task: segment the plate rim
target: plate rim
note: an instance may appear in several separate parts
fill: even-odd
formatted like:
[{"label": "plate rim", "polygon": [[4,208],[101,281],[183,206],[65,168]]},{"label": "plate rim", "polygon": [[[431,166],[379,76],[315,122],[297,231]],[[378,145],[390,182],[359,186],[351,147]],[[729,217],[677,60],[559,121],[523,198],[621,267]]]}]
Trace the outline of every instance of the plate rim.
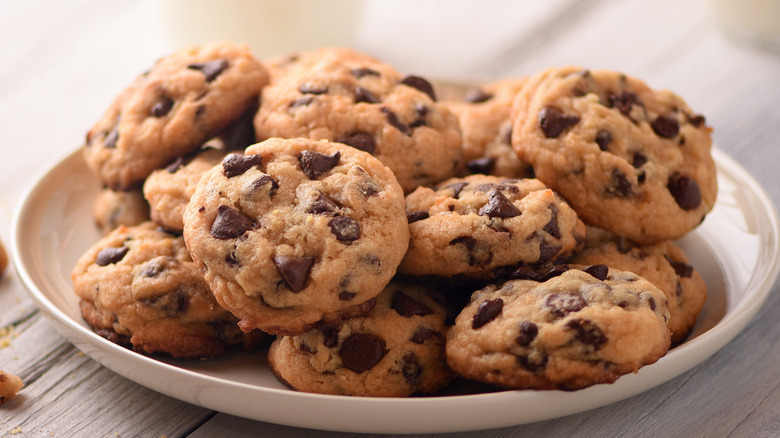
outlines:
[{"label": "plate rim", "polygon": [[[360,411],[378,404],[389,405],[411,417],[433,401],[450,409],[465,404],[488,404],[494,407],[508,403],[518,403],[538,391],[510,390],[488,393],[412,398],[360,397],[305,393],[291,390],[259,386],[208,375],[161,361],[133,352],[104,339],[73,319],[48,298],[33,277],[22,253],[22,233],[25,215],[33,208],[34,195],[45,186],[54,173],[81,154],[81,148],[66,152],[36,174],[23,192],[13,214],[11,234],[11,253],[16,271],[27,293],[66,339],[87,355],[113,371],[150,389],[205,408],[240,416],[245,418],[297,427],[346,432],[379,433],[439,433],[503,427],[556,418],[592,409],[639,394],[664,383],[696,366],[736,337],[753,317],[769,295],[780,271],[780,228],[776,208],[764,189],[738,162],[714,146],[711,151],[718,170],[722,169],[748,188],[764,209],[769,233],[758,233],[763,237],[768,237],[768,241],[761,241],[759,252],[770,246],[772,260],[765,272],[758,272],[758,265],[754,266],[745,287],[755,287],[755,292],[717,322],[715,326],[662,357],[656,364],[671,364],[665,368],[652,365],[641,368],[636,375],[654,373],[658,375],[651,385],[641,385],[640,389],[624,390],[607,402],[581,408],[570,408],[545,416],[535,416],[529,421],[520,416],[499,421],[492,417],[486,421],[465,423],[456,418],[446,427],[408,421],[383,424],[346,424],[339,426],[323,424],[320,418],[296,421],[265,414],[256,415],[233,409],[226,410],[217,402],[198,396],[183,396],[179,392],[151,387],[142,377],[129,377],[117,362],[128,359],[141,363],[143,368],[157,369],[164,374],[176,374],[195,380],[204,387],[203,391],[214,396],[208,386],[227,387],[242,393],[261,393],[271,397],[281,397],[293,403],[312,408],[317,404],[338,401]],[[606,385],[597,386],[574,392],[559,392],[576,401],[580,394],[596,393]],[[684,353],[691,349],[700,351],[696,359],[685,358]],[[614,388],[622,380],[632,379],[635,375],[626,375],[610,387]],[[722,331],[726,336],[717,337]]]}]

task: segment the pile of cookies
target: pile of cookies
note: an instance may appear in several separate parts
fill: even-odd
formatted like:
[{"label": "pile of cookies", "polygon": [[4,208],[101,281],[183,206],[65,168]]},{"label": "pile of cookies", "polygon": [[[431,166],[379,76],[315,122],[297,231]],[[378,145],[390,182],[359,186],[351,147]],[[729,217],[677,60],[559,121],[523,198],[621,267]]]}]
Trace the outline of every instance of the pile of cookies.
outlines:
[{"label": "pile of cookies", "polygon": [[332,394],[397,397],[439,393],[458,378],[506,388],[573,390],[608,382],[658,360],[690,333],[707,296],[704,281],[673,241],[694,229],[714,205],[717,190],[709,127],[677,94],[651,89],[640,80],[617,72],[565,67],[481,85],[459,98],[442,98],[426,78],[403,74],[373,57],[345,48],[324,48],[258,61],[244,45],[225,42],[182,50],[161,59],[120,94],[87,136],[83,157],[104,188],[94,205],[95,221],[106,235],[81,257],[71,275],[84,319],[99,335],[145,354],[161,353],[180,358],[214,357],[238,347],[267,349],[269,367],[278,378],[296,390]]}]

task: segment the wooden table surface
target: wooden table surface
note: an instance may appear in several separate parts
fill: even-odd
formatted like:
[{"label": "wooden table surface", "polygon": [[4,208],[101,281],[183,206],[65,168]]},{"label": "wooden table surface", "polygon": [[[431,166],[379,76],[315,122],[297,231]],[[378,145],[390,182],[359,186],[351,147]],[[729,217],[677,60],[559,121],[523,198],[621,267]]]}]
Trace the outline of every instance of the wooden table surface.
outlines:
[{"label": "wooden table surface", "polygon": [[[478,81],[531,74],[552,65],[578,64],[590,68],[612,68],[642,78],[655,88],[669,88],[681,96],[714,127],[714,142],[749,171],[760,182],[776,205],[780,198],[780,52],[750,44],[724,33],[704,1],[559,0],[547,2],[419,1],[407,0],[399,2],[368,1],[364,6],[353,47],[369,52],[407,72],[445,80]],[[85,134],[117,92],[156,59],[177,47],[156,1],[121,2],[32,0],[23,2],[0,0],[0,147],[3,151],[0,178],[0,238],[9,249],[12,217],[24,188],[51,160],[79,147]],[[154,392],[104,368],[67,342],[33,304],[11,265],[0,282],[0,369],[22,376],[26,384],[16,400],[0,407],[0,436],[178,437],[247,436],[336,437],[346,434],[308,430],[243,419],[199,407]],[[597,409],[547,421],[499,429],[427,436],[488,436],[780,437],[780,324],[777,317],[780,293],[773,289],[765,305],[739,335],[709,359],[676,378],[634,397]]]}]

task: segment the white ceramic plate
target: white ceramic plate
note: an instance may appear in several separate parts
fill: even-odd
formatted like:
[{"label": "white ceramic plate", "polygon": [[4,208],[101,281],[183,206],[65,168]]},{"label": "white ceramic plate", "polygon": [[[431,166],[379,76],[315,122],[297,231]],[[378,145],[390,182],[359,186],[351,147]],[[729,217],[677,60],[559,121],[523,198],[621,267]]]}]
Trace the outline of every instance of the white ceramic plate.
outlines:
[{"label": "white ceramic plate", "polygon": [[100,188],[83,163],[80,151],[75,151],[41,175],[20,204],[15,216],[12,247],[18,273],[35,301],[63,335],[85,353],[117,373],[154,390],[196,405],[246,418],[306,428],[369,433],[425,433],[462,431],[510,426],[568,415],[617,402],[665,382],[692,368],[724,346],[746,325],[768,296],[780,267],[778,221],[774,208],[761,187],[738,164],[716,148],[713,153],[718,167],[719,196],[715,207],[701,226],[678,242],[707,281],[709,296],[692,337],[655,363],[610,385],[598,385],[575,392],[547,391],[507,391],[469,394],[474,388],[456,387],[452,395],[401,399],[336,396],[302,393],[289,390],[270,374],[263,353],[239,353],[215,360],[183,361],[146,357],[118,346],[94,334],[81,319],[76,297],[71,288],[70,272],[78,257],[100,238],[91,216],[91,206]]}]

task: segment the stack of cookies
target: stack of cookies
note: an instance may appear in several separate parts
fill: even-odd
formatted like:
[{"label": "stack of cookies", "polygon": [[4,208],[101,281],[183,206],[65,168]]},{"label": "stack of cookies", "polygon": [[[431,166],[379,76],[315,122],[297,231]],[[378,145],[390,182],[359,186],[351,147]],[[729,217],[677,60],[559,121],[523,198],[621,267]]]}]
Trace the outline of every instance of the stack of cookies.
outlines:
[{"label": "stack of cookies", "polygon": [[87,135],[84,159],[104,188],[94,205],[95,222],[106,235],[81,257],[71,275],[84,319],[98,334],[142,353],[164,353],[180,358],[214,357],[240,347],[266,349],[271,372],[295,390],[332,394],[397,397],[440,393],[458,378],[506,388],[573,390],[610,382],[657,360],[689,335],[707,296],[704,281],[673,241],[694,229],[713,206],[717,190],[709,127],[677,94],[649,89],[642,81],[616,72],[557,67],[526,78],[508,78],[474,88],[461,99],[439,100],[435,87],[423,77],[402,74],[376,58],[344,48],[322,48],[259,62],[246,46],[226,42],[191,48],[164,57],[123,91]]}]

